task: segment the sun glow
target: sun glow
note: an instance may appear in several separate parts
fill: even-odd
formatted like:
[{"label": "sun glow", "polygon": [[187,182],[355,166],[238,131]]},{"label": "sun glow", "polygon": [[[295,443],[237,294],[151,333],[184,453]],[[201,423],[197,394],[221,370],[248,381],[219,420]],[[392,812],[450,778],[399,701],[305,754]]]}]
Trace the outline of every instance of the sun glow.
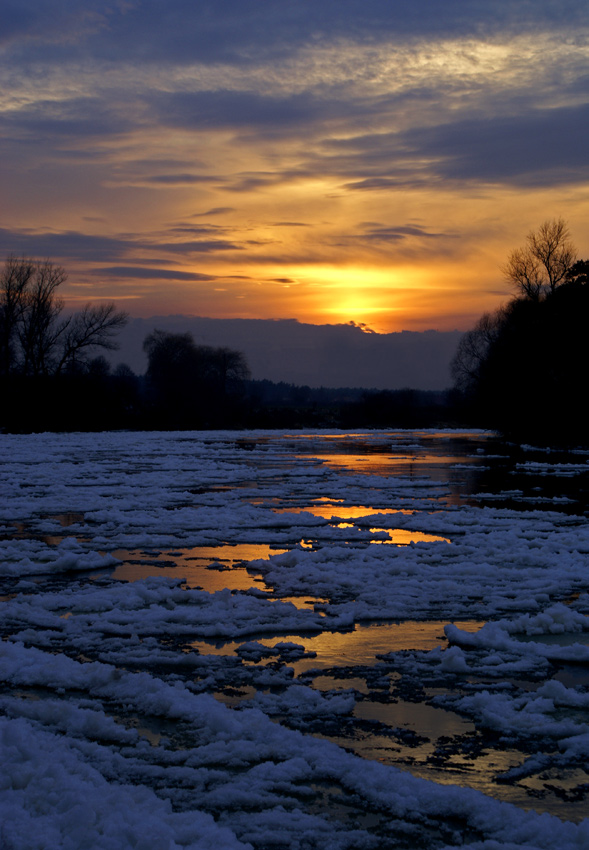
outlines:
[{"label": "sun glow", "polygon": [[427,284],[423,280],[418,280],[414,269],[394,269],[371,268],[363,265],[342,267],[323,265],[298,274],[300,280],[306,279],[307,291],[311,297],[308,302],[309,312],[313,314],[308,320],[313,322],[342,323],[355,322],[371,326],[375,323],[379,328],[395,324],[394,315],[401,309],[400,304],[406,300],[407,289],[415,287],[419,289]]}]

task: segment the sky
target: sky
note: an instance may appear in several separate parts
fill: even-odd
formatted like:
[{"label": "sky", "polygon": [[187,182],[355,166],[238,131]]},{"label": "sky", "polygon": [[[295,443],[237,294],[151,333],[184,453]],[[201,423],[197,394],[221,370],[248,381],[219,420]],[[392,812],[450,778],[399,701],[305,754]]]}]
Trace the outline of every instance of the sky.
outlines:
[{"label": "sky", "polygon": [[589,257],[589,155],[589,24],[585,0],[186,0],[3,0],[0,34],[0,255],[34,256],[64,265],[69,277],[61,292],[68,307],[111,299],[135,317],[182,314],[220,318],[293,319],[314,324],[354,323],[379,332],[468,329],[484,311],[495,309],[511,295],[500,269],[510,251],[547,218],[565,217],[580,256]]}]

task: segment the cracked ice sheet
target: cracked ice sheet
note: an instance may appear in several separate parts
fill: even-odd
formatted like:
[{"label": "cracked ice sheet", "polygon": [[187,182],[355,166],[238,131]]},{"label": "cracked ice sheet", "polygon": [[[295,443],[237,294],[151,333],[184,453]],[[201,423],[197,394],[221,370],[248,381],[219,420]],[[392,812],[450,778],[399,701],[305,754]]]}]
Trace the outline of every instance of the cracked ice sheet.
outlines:
[{"label": "cracked ice sheet", "polygon": [[[247,678],[239,659],[213,659],[188,651],[184,640],[195,635],[240,638],[262,633],[300,634],[389,617],[420,619],[500,616],[508,639],[505,614],[546,614],[550,601],[586,588],[587,530],[575,519],[556,513],[451,506],[440,513],[440,482],[424,477],[354,475],[293,454],[274,434],[252,451],[239,450],[235,435],[122,435],[4,436],[3,509],[8,578],[37,571],[48,579],[97,567],[86,560],[133,543],[151,548],[248,539],[286,544],[294,551],[252,564],[282,597],[300,593],[324,596],[328,601],[313,612],[255,594],[208,593],[183,588],[176,579],[162,578],[126,585],[101,582],[13,583],[14,598],[3,602],[5,634],[1,669],[6,688],[2,701],[11,780],[6,790],[18,816],[37,830],[52,827],[64,846],[116,846],[125,829],[135,836],[148,807],[169,846],[237,846],[250,840],[257,848],[292,838],[305,846],[360,847],[426,844],[431,847],[487,841],[502,846],[584,846],[587,829],[511,809],[465,789],[436,787],[385,766],[358,760],[324,742],[308,739],[268,720],[267,715],[282,711],[301,718],[349,712],[355,701],[350,693],[318,694],[300,683],[291,689],[287,666],[261,668]],[[522,642],[517,651],[483,644],[475,666],[461,647],[395,656],[398,669],[433,671],[446,684],[451,705],[483,726],[489,722],[471,693],[452,693],[449,684],[470,673],[489,679],[495,672],[545,676],[549,659]],[[585,728],[576,720],[553,718],[551,707],[584,709],[583,691],[549,680],[522,702],[522,693],[490,692],[488,703],[502,719],[505,732],[517,738],[522,707],[545,734],[580,755]],[[303,506],[322,499],[414,512],[379,516],[378,525],[442,534],[452,543],[422,543],[400,549],[369,544],[374,517],[351,529],[334,529],[327,519],[274,513],[276,503]],[[113,802],[113,833],[92,801],[91,835],[82,832],[79,806],[103,782],[121,791],[120,811]],[[204,692],[252,681],[260,696],[252,702],[261,710],[229,711]],[[153,747],[138,730],[154,718],[171,723],[173,730]],[[352,819],[344,824],[324,816],[342,796]],[[64,808],[42,803],[53,783],[63,790]],[[369,810],[378,821],[368,831],[350,825]],[[318,552],[295,548],[301,533],[315,538]],[[196,834],[176,814],[199,811]],[[229,839],[217,838],[209,814],[231,831]],[[322,787],[327,803],[319,815],[312,799]],[[10,537],[10,523],[23,523],[22,537]],[[57,514],[72,513],[73,522],[65,529]],[[12,795],[24,775],[28,793]],[[63,534],[62,543],[40,537]],[[50,752],[58,766],[47,768]]]}]

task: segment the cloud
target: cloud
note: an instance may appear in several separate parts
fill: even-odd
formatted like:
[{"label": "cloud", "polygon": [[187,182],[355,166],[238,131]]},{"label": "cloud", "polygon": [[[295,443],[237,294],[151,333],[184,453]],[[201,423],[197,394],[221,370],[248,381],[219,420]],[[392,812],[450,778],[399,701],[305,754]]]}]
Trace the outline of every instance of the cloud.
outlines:
[{"label": "cloud", "polygon": [[63,0],[4,0],[2,14],[2,29],[0,33],[0,43],[5,46],[29,44],[35,49],[39,50],[39,44],[52,45],[72,45],[100,32],[108,26],[108,20],[117,6],[121,8],[124,4],[119,2],[110,4],[110,9],[95,0],[87,0],[83,6]]},{"label": "cloud", "polygon": [[462,0],[444,0],[443,6],[436,0],[356,0],[299,0],[295,3],[268,3],[255,0],[244,4],[242,0],[175,0],[164,5],[158,0],[104,3],[97,0],[86,0],[83,7],[67,0],[6,0],[3,7],[3,38],[6,44],[38,50],[41,44],[50,53],[60,42],[81,55],[89,50],[106,60],[123,54],[135,63],[186,61],[197,55],[202,62],[228,62],[245,67],[265,59],[280,59],[312,41],[319,43],[350,39],[375,44],[384,40],[435,37],[463,33],[488,36],[508,30],[536,30],[547,23],[551,28],[572,28],[585,24],[586,6],[582,0],[521,0],[516,5],[510,0],[495,0],[491,3],[469,3]]},{"label": "cloud", "polygon": [[422,185],[427,183],[427,176],[423,175],[418,179],[414,173],[406,172],[406,179],[404,180],[398,178],[384,177],[380,177],[368,178],[343,184],[343,188],[354,191],[364,190],[367,191],[391,190],[400,188],[404,186],[413,186]]},{"label": "cloud", "polygon": [[187,254],[196,253],[209,253],[217,251],[240,251],[244,250],[244,246],[226,240],[216,239],[204,240],[180,242],[155,243],[153,247],[158,249],[175,253]]},{"label": "cloud", "polygon": [[307,223],[303,222],[289,221],[281,221],[279,222],[272,222],[270,226],[277,227],[310,227],[311,225]]},{"label": "cloud", "polygon": [[214,235],[220,232],[226,231],[228,228],[218,225],[206,225],[198,227],[189,225],[181,226],[182,225],[171,227],[169,231],[171,233],[196,236],[203,235]]},{"label": "cloud", "polygon": [[378,334],[362,323],[312,325],[290,320],[215,319],[181,315],[133,319],[120,334],[121,349],[116,356],[117,362],[123,360],[139,373],[145,371],[147,361],[141,347],[144,337],[156,327],[175,332],[191,332],[198,342],[215,346],[229,346],[245,353],[255,378],[290,382],[300,385],[341,387],[345,386],[390,389],[406,387],[429,389],[444,389],[451,384],[449,365],[461,336],[459,332],[410,332]]},{"label": "cloud", "polygon": [[589,162],[587,158],[586,129],[589,125],[589,104],[582,105],[536,109],[522,115],[488,118],[467,119],[433,128],[411,130],[403,135],[403,143],[411,148],[415,154],[433,158],[431,170],[437,175],[446,179],[471,180],[544,186],[589,178]]},{"label": "cloud", "polygon": [[0,228],[0,253],[6,256],[11,254],[40,257],[59,258],[92,262],[108,262],[117,259],[123,259],[127,254],[139,250],[160,251],[178,255],[185,255],[233,251],[243,251],[243,246],[230,241],[221,239],[195,240],[179,242],[164,241],[158,237],[115,238],[89,235],[73,231],[57,232],[59,233],[9,230]]},{"label": "cloud", "polygon": [[422,228],[411,225],[397,226],[386,226],[368,222],[363,224],[364,230],[359,238],[371,241],[380,242],[400,241],[405,240],[409,237],[414,237],[428,239],[437,239],[446,238],[450,234],[428,232],[427,229]]},{"label": "cloud", "polygon": [[217,276],[197,273],[189,273],[175,270],[151,268],[142,267],[138,268],[120,266],[122,267],[110,267],[95,269],[92,274],[103,277],[142,279],[155,279],[185,281],[195,281],[195,282],[216,280]]},{"label": "cloud", "polygon": [[281,136],[287,133],[300,134],[301,129],[311,125],[323,124],[326,120],[340,118],[349,113],[349,99],[339,99],[309,92],[293,94],[269,94],[264,92],[214,89],[204,91],[155,93],[151,99],[151,107],[155,112],[158,122],[166,126],[196,130],[227,129],[238,131],[255,129],[274,136]]},{"label": "cloud", "polygon": [[214,175],[199,175],[185,173],[181,174],[167,174],[155,175],[145,178],[146,182],[166,184],[168,185],[181,184],[181,185],[211,182],[219,182],[221,178]]},{"label": "cloud", "polygon": [[[97,96],[89,96],[84,98],[66,101],[41,101],[28,108],[0,113],[0,127],[6,142],[14,138],[19,146],[24,141],[30,145],[38,146],[42,150],[47,149],[48,142],[55,143],[63,142],[68,145],[62,154],[69,158],[83,158],[84,152],[68,146],[80,140],[101,139],[131,132],[136,125],[135,116],[123,113]],[[96,150],[89,154],[95,159]]]},{"label": "cloud", "polygon": [[235,211],[235,207],[215,207],[204,212],[198,213],[193,213],[191,217],[199,217],[220,215],[224,215]]},{"label": "cloud", "polygon": [[[477,116],[425,127],[415,127],[402,132],[366,135],[341,142],[331,142],[329,146],[344,150],[341,154],[331,154],[323,159],[324,166],[356,178],[344,183],[344,189],[369,191],[388,190],[405,185],[422,185],[431,180],[491,182],[518,185],[549,186],[589,178],[589,168],[585,145],[586,128],[589,124],[589,103],[581,105],[531,109],[516,115]],[[318,154],[316,168],[323,158]]]},{"label": "cloud", "polygon": [[72,231],[68,231],[56,233],[25,230],[10,230],[0,227],[0,253],[6,255],[10,254],[43,258],[52,258],[56,257],[95,262],[106,261],[123,256],[127,250],[138,248],[136,242],[102,236],[94,236]]}]

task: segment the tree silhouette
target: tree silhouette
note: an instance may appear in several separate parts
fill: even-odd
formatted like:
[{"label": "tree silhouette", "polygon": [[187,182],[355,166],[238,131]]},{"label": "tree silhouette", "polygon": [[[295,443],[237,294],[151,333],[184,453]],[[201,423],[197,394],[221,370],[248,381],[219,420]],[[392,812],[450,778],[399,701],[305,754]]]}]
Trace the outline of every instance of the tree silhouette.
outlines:
[{"label": "tree silhouette", "polygon": [[[485,315],[461,340],[452,364],[452,372],[456,386],[470,406],[471,415],[478,424],[497,429],[507,435],[519,439],[566,444],[587,442],[589,431],[589,414],[583,393],[589,366],[589,341],[586,330],[589,313],[589,261],[580,261],[569,266],[562,275],[553,272],[553,285],[544,285],[537,297],[524,292],[494,313]],[[558,263],[565,263],[561,253]]]},{"label": "tree silhouette", "polygon": [[566,276],[568,283],[583,284],[589,284],[589,261],[585,261],[579,260],[572,265],[568,270]]},{"label": "tree silhouette", "polygon": [[494,313],[484,313],[471,331],[466,332],[460,340],[456,353],[451,363],[451,373],[455,387],[462,392],[472,392],[480,380],[481,372],[486,362],[490,348],[500,335],[505,317],[505,308],[501,308]]},{"label": "tree silhouette", "polygon": [[152,400],[160,420],[176,426],[209,424],[216,425],[231,418],[235,413],[235,405],[245,380],[251,375],[243,353],[227,348],[215,348],[196,344],[190,333],[173,333],[156,329],[144,339],[143,347],[148,356],[147,376],[152,395]]},{"label": "tree silhouette", "polygon": [[570,239],[570,234],[567,223],[561,218],[546,221],[535,231],[531,231],[526,238],[526,246],[513,250],[503,268],[504,276],[515,288],[518,295],[536,300],[548,292],[552,292],[566,280],[567,273],[576,261],[577,252]]},{"label": "tree silhouette", "polygon": [[0,374],[5,376],[13,374],[36,377],[41,376],[58,375],[85,361],[94,349],[113,349],[117,347],[114,336],[127,322],[127,314],[117,311],[113,303],[96,306],[87,305],[78,313],[63,317],[63,301],[57,296],[57,291],[67,278],[65,270],[49,261],[41,262],[30,259],[9,257],[0,276]]}]

